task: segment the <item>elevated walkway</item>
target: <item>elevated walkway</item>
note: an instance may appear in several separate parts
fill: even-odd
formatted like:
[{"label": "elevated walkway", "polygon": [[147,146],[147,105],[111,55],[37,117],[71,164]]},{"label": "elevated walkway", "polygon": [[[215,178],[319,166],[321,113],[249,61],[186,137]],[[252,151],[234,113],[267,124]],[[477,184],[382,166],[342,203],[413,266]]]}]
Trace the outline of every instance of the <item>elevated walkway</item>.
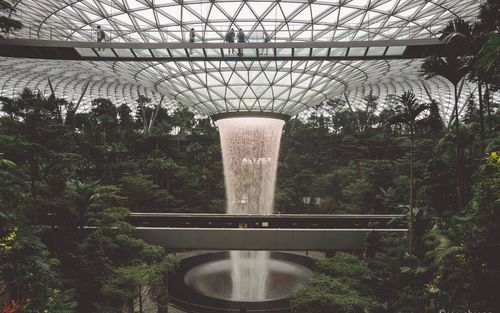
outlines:
[{"label": "elevated walkway", "polygon": [[[397,233],[403,236],[407,233],[405,215],[333,214],[324,215],[306,214],[237,215],[219,214],[203,214],[193,213],[189,214],[175,213],[131,213],[128,218],[128,222],[136,227],[136,235],[148,243],[163,246],[172,250],[260,250],[277,251],[281,250],[298,251],[365,250],[366,236],[371,233]],[[60,226],[64,226],[67,222],[55,215],[49,215],[43,221],[52,227],[56,231]],[[92,229],[96,227],[90,226],[86,229]]]},{"label": "elevated walkway", "polygon": [[279,250],[317,250],[321,251],[338,250],[361,250],[365,249],[366,236],[372,232],[382,233],[395,232],[404,236],[407,231],[405,222],[404,215],[359,215],[345,214],[323,215],[299,214],[245,215],[205,214],[135,213],[129,215],[129,222],[137,227],[136,232],[138,237],[149,243],[166,247],[170,249],[187,250],[266,250],[270,251]]},{"label": "elevated walkway", "polygon": [[214,214],[198,213],[130,213],[128,220],[129,223],[137,227],[164,227],[187,228],[291,228],[318,229],[349,228],[402,228],[406,226],[405,215],[387,214],[287,214],[251,215]]},{"label": "elevated walkway", "polygon": [[234,60],[261,61],[271,60],[379,60],[424,58],[431,55],[443,55],[447,46],[437,39],[380,40],[372,41],[310,42],[284,42],[216,43],[212,42],[200,43],[156,43],[90,42],[64,41],[25,39],[9,39],[0,41],[0,56],[7,57],[67,60],[110,61],[208,61]]},{"label": "elevated walkway", "polygon": [[281,229],[229,228],[181,228],[137,227],[136,232],[138,237],[151,244],[163,246],[169,249],[191,250],[265,250],[272,251],[283,250],[296,251],[315,250],[321,251],[342,250],[364,250],[366,246],[366,237],[370,232],[383,233],[400,233],[403,237],[408,229]]}]

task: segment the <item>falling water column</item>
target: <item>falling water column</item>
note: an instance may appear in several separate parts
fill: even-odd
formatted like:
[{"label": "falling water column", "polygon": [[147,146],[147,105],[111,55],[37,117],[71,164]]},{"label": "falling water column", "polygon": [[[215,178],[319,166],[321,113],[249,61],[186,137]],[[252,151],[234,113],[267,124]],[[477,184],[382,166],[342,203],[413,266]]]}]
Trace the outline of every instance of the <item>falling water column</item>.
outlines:
[{"label": "falling water column", "polygon": [[[281,135],[284,121],[280,119],[261,117],[233,117],[220,119],[217,122],[220,131],[225,181],[228,214],[272,214],[276,177],[277,165]],[[268,251],[231,251],[232,264],[233,300],[264,300],[266,292],[266,282],[268,274],[267,261],[269,257]]]}]

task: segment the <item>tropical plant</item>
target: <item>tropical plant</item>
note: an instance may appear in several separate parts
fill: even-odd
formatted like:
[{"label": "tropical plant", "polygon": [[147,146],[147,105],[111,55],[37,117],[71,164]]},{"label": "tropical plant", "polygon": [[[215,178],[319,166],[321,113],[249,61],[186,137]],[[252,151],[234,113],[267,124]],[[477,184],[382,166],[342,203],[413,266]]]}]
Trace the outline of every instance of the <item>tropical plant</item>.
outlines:
[{"label": "tropical plant", "polygon": [[11,299],[11,301],[0,308],[0,313],[13,313],[17,312],[20,306],[19,305],[14,299]]},{"label": "tropical plant", "polygon": [[440,57],[432,56],[427,58],[422,65],[422,74],[428,79],[438,76],[444,77],[446,79],[454,86],[454,106],[453,113],[449,120],[448,127],[453,123],[455,127],[457,178],[457,202],[459,210],[463,207],[464,195],[464,174],[463,155],[461,147],[460,132],[459,117],[460,113],[458,104],[461,92],[461,87],[458,86],[461,80],[462,82],[465,76],[470,71],[468,58],[454,56]]},{"label": "tropical plant", "polygon": [[[168,258],[163,248],[150,246],[135,237],[134,228],[126,221],[130,211],[163,212],[225,212],[224,184],[219,140],[214,128],[206,118],[202,120],[188,112],[177,113],[176,121],[162,108],[149,135],[144,134],[142,121],[126,104],[116,107],[105,99],[100,100],[87,112],[77,112],[63,125],[56,99],[49,100],[26,89],[16,99],[1,99],[0,132],[0,216],[0,299],[15,299],[21,307],[18,312],[70,313],[77,301],[76,313],[110,313],[130,309],[132,300],[136,311],[142,295],[157,302],[158,312],[165,312],[168,306],[167,285],[161,263]],[[431,102],[426,118],[417,117],[414,126],[413,255],[408,254],[408,240],[398,232],[370,232],[366,252],[361,260],[351,255],[338,254],[319,263],[311,283],[296,293],[293,302],[296,312],[397,312],[438,312],[441,306],[481,309],[486,312],[496,308],[500,285],[500,249],[498,242],[500,219],[498,188],[500,159],[499,154],[500,141],[494,133],[484,134],[487,157],[482,163],[477,157],[464,159],[472,187],[472,201],[457,213],[455,204],[454,169],[455,151],[453,129],[446,133],[439,113],[439,103]],[[410,128],[402,118],[394,125],[380,123],[405,112],[403,104],[393,101],[385,108],[375,108],[375,103],[354,102],[331,100],[329,108],[295,118],[286,123],[280,153],[275,210],[284,213],[337,213],[411,214],[408,199],[410,159]],[[64,214],[73,225],[46,228],[30,216],[37,210],[43,218],[47,213]],[[472,117],[474,127],[461,127],[462,137],[476,135],[477,110],[471,101],[465,121]],[[447,240],[424,236],[435,224]],[[180,128],[182,123],[184,130],[180,148],[170,135]],[[97,180],[101,182],[94,192],[79,184],[92,184]],[[305,208],[301,197],[311,195],[311,204]],[[496,104],[492,102],[492,116],[496,115]],[[78,224],[90,226],[84,230],[77,229]],[[463,149],[475,148],[464,141]],[[398,99],[394,94],[388,100]]]},{"label": "tropical plant", "polygon": [[186,107],[182,106],[176,109],[173,113],[172,118],[173,124],[176,130],[177,136],[177,150],[180,151],[180,140],[181,136],[186,134],[186,132],[192,128],[194,124],[193,121],[194,115],[195,114]]},{"label": "tropical plant", "polygon": [[48,301],[47,308],[44,312],[49,313],[74,313],[78,303],[74,300],[74,290],[70,289],[70,290],[61,291],[57,289],[53,289]]},{"label": "tropical plant", "polygon": [[67,182],[67,189],[69,194],[70,200],[73,205],[70,210],[73,215],[77,220],[77,224],[81,227],[85,226],[87,215],[91,208],[92,203],[99,197],[99,182],[95,181],[91,182],[83,182],[76,180],[71,180]]},{"label": "tropical plant", "polygon": [[126,146],[124,144],[120,143],[111,143],[110,145],[106,146],[106,150],[113,155],[116,162],[116,165],[118,168],[119,164],[119,156],[122,155],[128,151]]},{"label": "tropical plant", "polygon": [[356,257],[346,253],[339,252],[332,258],[318,261],[318,270],[304,287],[300,288],[293,293],[291,297],[291,307],[293,312],[308,313],[324,313],[337,312],[342,313],[365,312],[370,312],[380,307],[380,304],[370,295],[370,289],[366,287],[366,283],[370,278],[372,274],[369,268]]},{"label": "tropical plant", "polygon": [[159,298],[157,294],[152,290],[152,286],[162,285],[168,272],[174,271],[178,267],[179,263],[177,259],[173,257],[167,257],[164,260],[148,264],[147,263],[135,265],[123,266],[116,269],[112,278],[104,283],[102,287],[102,292],[106,295],[118,299],[130,307],[131,311],[136,312],[134,309],[134,300],[137,300],[139,313],[144,313],[144,303],[148,297]]},{"label": "tropical plant", "polygon": [[500,33],[500,17],[498,13],[500,10],[500,3],[496,0],[487,0],[482,3],[479,18],[480,21],[478,26],[479,26],[481,32],[488,33]]},{"label": "tropical plant", "polygon": [[423,113],[424,111],[428,109],[428,105],[420,103],[413,93],[411,91],[407,91],[397,99],[400,105],[396,107],[396,114],[388,119],[388,123],[392,125],[395,124],[404,124],[409,131],[411,145],[410,148],[410,176],[409,209],[410,213],[409,222],[409,244],[408,248],[410,254],[413,254],[414,242],[414,214],[415,196],[414,161],[415,139],[415,129],[417,117]]},{"label": "tropical plant", "polygon": [[[470,53],[474,50],[474,45],[469,41],[472,40],[477,39],[476,29],[476,25],[473,24],[466,21],[461,18],[455,18],[457,19],[450,20],[445,28],[441,31],[441,35],[439,40],[451,45],[455,48],[457,47],[461,50],[457,51],[448,51],[455,53],[460,57],[465,51]],[[463,43],[468,41],[469,45],[465,47]]]},{"label": "tropical plant", "polygon": [[7,14],[0,16],[0,39],[3,39],[15,30],[20,30],[23,26],[21,22],[17,20],[10,18],[10,13],[15,12],[15,9],[11,2],[4,0],[0,0],[0,11]]},{"label": "tropical plant", "polygon": [[433,260],[434,265],[441,268],[445,265],[444,261],[451,257],[456,257],[465,258],[465,248],[463,243],[458,243],[453,240],[442,231],[440,231],[436,225],[432,229],[428,231],[425,237],[427,244],[433,248],[427,252],[427,256]]},{"label": "tropical plant", "polygon": [[138,120],[142,121],[143,128],[142,130],[144,134],[149,134],[154,126],[157,119],[159,113],[162,107],[163,98],[158,102],[156,106],[151,105],[152,100],[150,98],[140,95],[136,101],[137,102]]},{"label": "tropical plant", "polygon": [[469,80],[477,81],[479,98],[480,142],[482,151],[485,137],[484,122],[484,112],[483,89],[484,84],[488,90],[488,82],[494,73],[491,73],[491,63],[482,68],[482,60],[495,60],[484,56],[490,53],[493,46],[486,44],[487,35],[481,28],[480,24],[473,24],[460,18],[450,21],[442,32],[440,39],[448,44],[447,52],[454,56],[459,57],[465,55],[474,57],[468,58],[470,73]]}]

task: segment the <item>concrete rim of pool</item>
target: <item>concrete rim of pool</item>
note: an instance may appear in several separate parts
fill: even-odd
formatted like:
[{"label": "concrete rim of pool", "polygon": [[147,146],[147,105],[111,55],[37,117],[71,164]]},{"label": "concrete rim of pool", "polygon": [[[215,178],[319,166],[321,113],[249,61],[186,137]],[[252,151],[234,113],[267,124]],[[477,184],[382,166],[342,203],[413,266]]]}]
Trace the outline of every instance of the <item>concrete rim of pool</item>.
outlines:
[{"label": "concrete rim of pool", "polygon": [[[229,251],[204,254],[186,258],[182,260],[179,268],[175,273],[169,274],[168,282],[169,288],[169,294],[172,304],[189,312],[241,312],[273,312],[278,313],[290,312],[289,300],[288,298],[289,294],[276,297],[267,297],[263,300],[232,300],[228,299],[227,295],[218,295],[211,292],[205,292],[196,286],[192,284],[196,279],[197,269],[210,269],[210,265],[215,264],[219,267],[216,272],[220,271],[222,276],[226,276],[225,284],[230,283],[227,276],[231,272],[230,263],[230,255]],[[292,269],[292,272],[285,275],[294,275],[293,271],[296,270],[298,280],[304,283],[312,273],[315,264],[315,260],[309,257],[292,253],[280,252],[270,252],[270,258],[275,266],[285,265],[283,270]],[[224,262],[228,267],[225,271],[219,266],[224,266]],[[300,286],[300,283],[294,287]]]}]

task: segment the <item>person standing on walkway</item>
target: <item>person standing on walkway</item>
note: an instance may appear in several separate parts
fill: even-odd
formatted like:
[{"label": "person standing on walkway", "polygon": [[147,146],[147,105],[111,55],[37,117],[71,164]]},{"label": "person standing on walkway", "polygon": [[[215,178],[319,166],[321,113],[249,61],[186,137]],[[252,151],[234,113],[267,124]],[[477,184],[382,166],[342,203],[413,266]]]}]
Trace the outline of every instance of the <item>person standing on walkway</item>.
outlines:
[{"label": "person standing on walkway", "polygon": [[[240,28],[238,32],[238,43],[245,43],[246,39],[245,41],[245,35],[241,28]],[[238,55],[241,56],[243,55],[243,51],[240,47],[238,50]]]},{"label": "person standing on walkway", "polygon": [[[232,29],[226,33],[225,41],[228,43],[234,43],[235,35],[234,28],[230,28]],[[228,54],[234,54],[234,49],[232,48],[230,49],[228,49]]]},{"label": "person standing on walkway", "polygon": [[[195,32],[194,28],[192,28],[190,29],[189,38],[189,43],[194,43],[195,41]],[[189,50],[190,55],[191,53],[192,55],[193,50],[191,47]]]},{"label": "person standing on walkway", "polygon": [[[264,43],[268,44],[271,40],[267,32],[265,30],[263,34],[264,36]],[[268,50],[267,45],[266,47],[262,49],[262,55],[266,55],[268,54]]]},{"label": "person standing on walkway", "polygon": [[[96,31],[97,41],[98,43],[99,41],[99,43],[105,40],[105,33],[98,24]],[[98,48],[98,51],[102,50],[100,49],[102,48]]]}]

